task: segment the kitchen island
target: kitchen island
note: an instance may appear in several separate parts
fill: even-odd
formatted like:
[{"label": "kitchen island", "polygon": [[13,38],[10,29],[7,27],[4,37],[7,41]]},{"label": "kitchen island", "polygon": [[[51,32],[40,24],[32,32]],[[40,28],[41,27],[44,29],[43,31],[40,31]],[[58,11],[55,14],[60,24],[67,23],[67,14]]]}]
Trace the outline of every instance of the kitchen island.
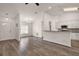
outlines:
[{"label": "kitchen island", "polygon": [[70,36],[71,32],[69,31],[44,31],[43,34],[43,40],[50,41],[48,42],[53,42],[59,44],[65,45],[66,46],[71,47],[71,37]]}]

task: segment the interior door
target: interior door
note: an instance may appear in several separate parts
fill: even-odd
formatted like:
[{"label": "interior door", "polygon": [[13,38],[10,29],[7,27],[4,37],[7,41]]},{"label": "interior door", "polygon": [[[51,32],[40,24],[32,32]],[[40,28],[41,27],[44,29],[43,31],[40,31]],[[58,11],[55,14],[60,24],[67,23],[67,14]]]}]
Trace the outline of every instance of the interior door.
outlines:
[{"label": "interior door", "polygon": [[15,33],[16,33],[15,27],[16,29],[15,24],[13,21],[8,21],[6,22],[0,22],[0,40],[1,40],[14,39],[15,39],[15,35],[16,37]]}]

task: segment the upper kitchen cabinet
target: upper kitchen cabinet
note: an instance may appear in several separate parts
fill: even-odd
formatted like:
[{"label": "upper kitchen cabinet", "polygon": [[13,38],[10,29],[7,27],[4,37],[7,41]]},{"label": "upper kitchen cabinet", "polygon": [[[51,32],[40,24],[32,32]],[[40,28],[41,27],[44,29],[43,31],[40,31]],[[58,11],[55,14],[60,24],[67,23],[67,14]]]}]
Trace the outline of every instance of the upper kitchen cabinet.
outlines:
[{"label": "upper kitchen cabinet", "polygon": [[73,12],[69,12],[71,13],[65,13],[61,15],[63,16],[61,16],[59,21],[58,24],[59,22],[58,28],[59,28],[63,25],[67,25],[69,29],[70,28],[79,28],[79,24],[78,26],[79,22],[79,13]]}]

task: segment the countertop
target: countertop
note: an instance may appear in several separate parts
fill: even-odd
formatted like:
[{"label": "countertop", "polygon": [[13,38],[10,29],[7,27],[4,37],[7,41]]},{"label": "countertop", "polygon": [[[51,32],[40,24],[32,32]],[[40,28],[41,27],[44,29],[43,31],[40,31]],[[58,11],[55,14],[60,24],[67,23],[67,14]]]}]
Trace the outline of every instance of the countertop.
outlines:
[{"label": "countertop", "polygon": [[50,31],[46,30],[43,32],[72,32],[70,31]]},{"label": "countertop", "polygon": [[55,30],[57,31],[53,30],[55,31],[51,30],[53,31],[45,30],[43,31],[46,32],[70,32],[75,33],[79,33],[79,28],[68,28],[68,30]]}]

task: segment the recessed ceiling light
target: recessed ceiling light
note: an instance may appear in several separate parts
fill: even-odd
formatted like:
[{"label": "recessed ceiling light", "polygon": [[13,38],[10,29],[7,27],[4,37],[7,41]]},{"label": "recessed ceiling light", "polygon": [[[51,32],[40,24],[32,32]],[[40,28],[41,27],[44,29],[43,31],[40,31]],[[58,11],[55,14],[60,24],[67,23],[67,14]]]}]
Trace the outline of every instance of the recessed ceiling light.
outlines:
[{"label": "recessed ceiling light", "polygon": [[49,5],[48,9],[52,9],[51,5],[50,7]]},{"label": "recessed ceiling light", "polygon": [[64,11],[77,11],[78,9],[78,7],[74,7],[70,8],[64,8]]}]

